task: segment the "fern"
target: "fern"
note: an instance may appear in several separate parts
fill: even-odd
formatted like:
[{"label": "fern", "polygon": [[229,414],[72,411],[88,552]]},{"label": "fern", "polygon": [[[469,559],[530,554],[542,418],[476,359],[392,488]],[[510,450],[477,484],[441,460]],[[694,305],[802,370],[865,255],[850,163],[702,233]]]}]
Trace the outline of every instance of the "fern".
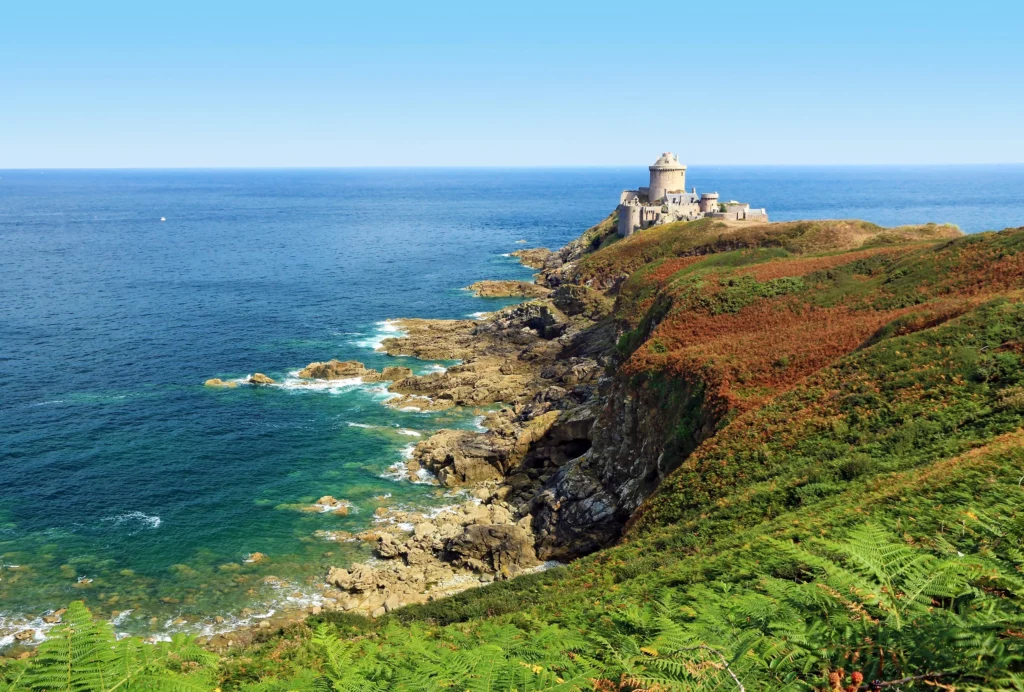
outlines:
[{"label": "fern", "polygon": [[193,638],[177,635],[171,642],[149,645],[131,637],[118,642],[110,623],[95,621],[82,602],[74,602],[69,607],[60,626],[54,628],[21,674],[7,685],[6,691],[35,690],[51,692],[108,692],[144,690],[158,692],[198,692],[211,690],[212,669],[217,657],[198,647]]}]

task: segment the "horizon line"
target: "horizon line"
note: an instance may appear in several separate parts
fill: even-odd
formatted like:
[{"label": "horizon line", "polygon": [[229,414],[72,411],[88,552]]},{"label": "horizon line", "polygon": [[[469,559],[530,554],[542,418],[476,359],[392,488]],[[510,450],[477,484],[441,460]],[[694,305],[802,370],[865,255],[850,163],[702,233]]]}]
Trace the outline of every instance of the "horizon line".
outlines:
[{"label": "horizon line", "polygon": [[[232,165],[136,166],[44,166],[0,168],[0,172],[65,171],[278,171],[295,170],[318,171],[363,170],[508,170],[567,169],[571,170],[596,169],[647,168],[647,164],[634,164],[598,164],[582,165],[560,164],[530,164],[484,165],[465,164],[437,165],[429,164],[402,166],[372,165],[347,165],[327,166],[305,165],[270,165],[236,166]],[[1024,166],[1024,161],[986,162],[918,163],[913,162],[885,163],[686,163],[686,167],[753,168],[809,168],[813,167],[830,168],[940,167]]]}]

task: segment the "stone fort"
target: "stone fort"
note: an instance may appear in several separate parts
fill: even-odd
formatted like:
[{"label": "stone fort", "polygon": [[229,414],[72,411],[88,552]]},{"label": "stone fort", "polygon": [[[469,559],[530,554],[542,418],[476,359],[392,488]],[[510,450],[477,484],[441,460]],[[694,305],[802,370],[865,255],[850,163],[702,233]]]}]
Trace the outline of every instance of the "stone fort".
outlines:
[{"label": "stone fort", "polygon": [[720,202],[717,191],[698,195],[695,187],[688,193],[685,188],[686,166],[679,163],[678,158],[670,152],[665,152],[649,167],[650,175],[649,186],[622,192],[618,209],[618,236],[626,237],[638,230],[675,221],[690,221],[706,217],[741,222],[747,221],[768,222],[768,215],[764,208],[752,209],[749,204],[735,201]]}]

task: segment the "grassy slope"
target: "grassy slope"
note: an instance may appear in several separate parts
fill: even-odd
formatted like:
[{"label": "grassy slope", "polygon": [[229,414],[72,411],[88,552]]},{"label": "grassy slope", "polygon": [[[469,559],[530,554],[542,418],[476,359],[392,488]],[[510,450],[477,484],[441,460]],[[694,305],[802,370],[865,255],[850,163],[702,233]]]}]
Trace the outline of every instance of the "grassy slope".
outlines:
[{"label": "grassy slope", "polygon": [[[623,375],[670,397],[680,382],[700,385],[704,407],[715,412],[717,433],[684,458],[685,443],[669,440],[667,455],[678,449],[678,467],[635,515],[621,544],[559,569],[402,610],[374,623],[340,615],[323,618],[350,643],[312,642],[306,625],[221,661],[224,690],[262,681],[263,689],[302,689],[319,673],[340,680],[332,660],[347,660],[358,689],[429,689],[468,685],[452,665],[543,678],[600,689],[737,689],[733,674],[749,689],[821,689],[850,684],[852,671],[887,680],[938,672],[944,684],[992,689],[1021,686],[1024,621],[1020,599],[1024,441],[1024,229],[957,238],[950,228],[932,226],[887,230],[857,221],[774,224],[736,230],[703,221],[651,229],[626,240],[606,243],[577,264],[576,279],[601,286],[629,273],[617,299]],[[678,437],[693,434],[681,420]]]},{"label": "grassy slope", "polygon": [[[990,550],[993,537],[965,522],[987,510],[1003,522],[1015,521],[1022,461],[1024,311],[1018,288],[1024,286],[1024,230],[957,238],[949,228],[930,226],[889,231],[858,222],[781,224],[737,231],[700,222],[663,227],[605,247],[580,262],[578,275],[600,283],[603,277],[632,273],[621,291],[616,312],[626,328],[624,370],[641,382],[702,379],[710,391],[706,404],[721,408],[722,430],[690,456],[636,515],[623,544],[560,570],[467,593],[449,600],[401,611],[393,620],[432,623],[472,631],[490,614],[534,629],[538,622],[555,622],[587,633],[637,629],[622,614],[664,600],[666,589],[693,614],[691,625],[701,625],[701,602],[722,610],[728,603],[705,590],[728,588],[768,598],[762,579],[797,569],[778,541],[810,542],[841,537],[868,518],[901,533],[908,544],[933,548],[950,526],[959,525],[958,545],[963,551]],[[858,649],[856,638],[840,641],[813,661],[787,667],[766,656],[746,669],[746,688],[823,684],[827,670],[846,664]],[[781,650],[793,644],[766,625],[705,632],[703,640],[730,652],[744,633],[755,633]],[[873,676],[898,676],[939,662],[918,652],[896,662],[862,659],[855,665]],[[825,610],[808,608],[805,620],[812,623]],[[451,636],[442,628],[431,636]]]}]

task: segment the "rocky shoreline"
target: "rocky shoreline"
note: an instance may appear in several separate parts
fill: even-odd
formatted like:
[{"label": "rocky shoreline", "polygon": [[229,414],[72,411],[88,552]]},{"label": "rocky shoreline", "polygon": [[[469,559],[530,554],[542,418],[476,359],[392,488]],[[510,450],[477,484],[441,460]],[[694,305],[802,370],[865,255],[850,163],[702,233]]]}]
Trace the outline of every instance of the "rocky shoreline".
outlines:
[{"label": "rocky shoreline", "polygon": [[375,557],[368,562],[328,570],[322,608],[377,617],[402,606],[441,598],[474,587],[556,565],[564,555],[548,546],[536,512],[547,508],[542,491],[562,465],[585,452],[596,413],[597,386],[607,364],[599,354],[607,351],[608,343],[593,344],[593,315],[584,314],[572,300],[559,300],[550,281],[564,263],[560,254],[544,250],[528,250],[515,253],[522,261],[542,270],[529,291],[520,286],[526,282],[479,282],[472,287],[484,296],[490,291],[506,295],[535,296],[533,300],[498,310],[479,320],[391,319],[402,335],[384,340],[379,350],[391,355],[460,362],[444,371],[417,376],[405,368],[386,368],[380,374],[356,362],[312,363],[299,373],[301,377],[390,382],[388,406],[435,410],[458,406],[492,408],[482,422],[483,431],[441,430],[416,445],[400,472],[411,480],[421,480],[425,475],[468,498],[459,504],[429,513],[379,507],[373,528],[355,535],[340,532],[322,532],[321,539],[372,542]]},{"label": "rocky shoreline", "polygon": [[[372,528],[355,535],[340,531],[321,531],[317,537],[329,541],[360,541],[372,543],[375,556],[367,562],[329,568],[321,602],[304,613],[332,610],[377,617],[405,605],[427,602],[485,584],[550,567],[575,556],[576,550],[560,542],[557,526],[561,498],[549,488],[567,462],[582,457],[590,447],[590,433],[600,409],[599,391],[610,363],[614,331],[599,325],[610,305],[580,300],[580,292],[562,287],[561,272],[583,253],[579,241],[556,253],[542,248],[512,252],[525,265],[539,270],[534,282],[482,281],[469,287],[482,296],[518,296],[532,299],[473,320],[389,319],[402,335],[383,340],[379,350],[390,355],[459,362],[441,372],[417,375],[407,368],[391,367],[376,372],[355,361],[311,363],[298,374],[305,379],[388,381],[389,407],[437,410],[458,406],[488,408],[479,431],[442,429],[416,445],[399,472],[413,482],[428,478],[466,498],[458,504],[425,513],[380,506]],[[217,649],[248,639],[245,632],[213,636],[207,643]],[[255,629],[275,627],[300,615],[290,612]],[[326,497],[325,507],[341,501]]]},{"label": "rocky shoreline", "polygon": [[[242,612],[249,624],[233,627],[220,617],[213,626],[226,631],[201,637],[201,642],[216,650],[244,645],[260,634],[329,610],[377,617],[401,607],[442,598],[478,586],[555,566],[614,542],[619,535],[637,494],[614,471],[614,456],[624,452],[618,409],[637,411],[615,394],[616,330],[606,286],[585,286],[574,274],[574,263],[615,227],[606,220],[560,250],[528,249],[509,254],[537,271],[532,282],[479,282],[471,287],[480,295],[524,296],[530,300],[489,313],[479,319],[445,320],[408,319],[388,320],[400,335],[383,340],[377,350],[390,355],[459,362],[445,370],[417,376],[407,367],[387,367],[377,372],[356,361],[312,362],[296,374],[309,382],[338,380],[384,383],[392,396],[385,404],[399,409],[436,410],[471,406],[485,413],[480,431],[443,429],[416,444],[398,472],[410,480],[436,482],[460,500],[442,510],[414,511],[384,506],[376,509],[373,527],[363,532],[321,531],[315,537],[324,541],[359,541],[373,545],[373,558],[363,563],[329,568],[321,588],[304,606],[264,616]],[[275,381],[257,372],[243,381],[207,380],[207,387],[272,386]],[[301,511],[348,513],[350,505],[345,500],[326,496]],[[612,455],[594,454],[593,444],[603,435]],[[628,468],[625,473],[645,473],[650,469]]]},{"label": "rocky shoreline", "polygon": [[[582,254],[576,242],[557,252],[536,248],[511,253],[525,265],[540,270],[533,283],[516,281],[480,281],[469,288],[482,297],[517,296],[531,300],[492,312],[477,320],[389,319],[401,335],[385,339],[377,350],[395,356],[459,362],[443,371],[416,376],[408,367],[389,367],[377,372],[356,361],[313,362],[297,373],[302,379],[386,382],[392,397],[384,403],[398,409],[441,410],[457,406],[486,408],[480,431],[443,429],[416,444],[399,473],[415,483],[428,478],[465,499],[455,505],[430,511],[410,511],[385,506],[377,508],[372,528],[361,532],[320,531],[316,537],[325,541],[360,541],[372,544],[374,556],[367,562],[329,568],[318,605],[276,614],[253,625],[201,638],[204,644],[218,650],[246,644],[259,634],[328,610],[377,617],[406,605],[423,603],[494,582],[552,567],[575,555],[558,547],[546,522],[557,516],[558,498],[544,491],[563,465],[585,453],[598,408],[598,392],[611,352],[613,331],[594,328],[604,313],[578,300],[576,293],[559,288],[561,268]],[[348,511],[346,502],[328,496],[318,501],[317,510]],[[207,386],[230,386],[218,381],[207,381]],[[250,384],[265,384],[254,376]]]}]

